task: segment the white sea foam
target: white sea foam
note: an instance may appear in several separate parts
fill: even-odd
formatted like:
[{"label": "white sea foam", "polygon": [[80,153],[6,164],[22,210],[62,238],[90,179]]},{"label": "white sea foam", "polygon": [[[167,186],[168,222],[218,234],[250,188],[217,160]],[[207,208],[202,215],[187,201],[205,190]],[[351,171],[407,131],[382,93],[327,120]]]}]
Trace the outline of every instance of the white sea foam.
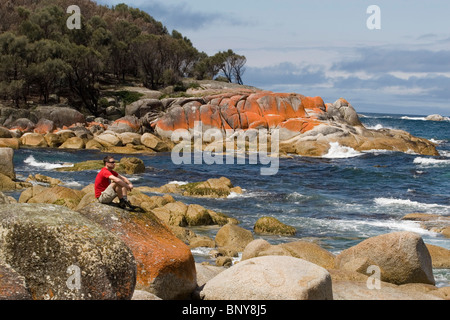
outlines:
[{"label": "white sea foam", "polygon": [[229,192],[231,193],[226,197],[230,199],[231,198],[235,198],[244,197],[244,195],[240,193],[233,192]]},{"label": "white sea foam", "polygon": [[230,192],[230,193],[227,197],[227,199],[238,198],[250,198],[263,197],[267,196],[267,192],[258,191],[248,192],[247,189],[242,189],[242,193]]},{"label": "white sea foam", "polygon": [[402,116],[401,119],[408,120],[418,120],[425,121],[426,119],[426,117],[416,117]]},{"label": "white sea foam", "polygon": [[358,114],[359,117],[362,118],[380,119],[389,119],[393,118],[392,116],[382,115],[370,115]]},{"label": "white sea foam", "polygon": [[446,205],[423,203],[415,201],[412,201],[408,199],[404,199],[388,198],[381,197],[373,200],[377,206],[390,207],[410,207],[415,209],[426,210],[431,212],[450,213],[450,206]]},{"label": "white sea foam", "polygon": [[56,163],[42,162],[38,161],[31,155],[23,161],[25,163],[31,166],[47,170],[50,170],[58,168],[69,167],[73,167],[73,164],[66,164]]},{"label": "white sea foam", "polygon": [[360,156],[364,153],[362,153],[357,151],[350,147],[342,146],[337,142],[331,142],[330,145],[330,149],[329,149],[327,154],[322,157],[324,158],[328,158],[332,159],[339,158],[348,158]]},{"label": "white sea foam", "polygon": [[293,192],[286,196],[288,197],[285,197],[289,200],[302,200],[308,197],[309,196],[306,196],[297,192]]},{"label": "white sea foam", "polygon": [[141,177],[139,176],[130,176],[129,175],[128,180],[133,181],[137,181],[141,179]]},{"label": "white sea foam", "polygon": [[450,158],[450,151],[440,151],[441,156],[445,157]]},{"label": "white sea foam", "polygon": [[438,145],[443,143],[447,141],[445,140],[437,140],[433,138],[429,139],[429,141],[433,143]]},{"label": "white sea foam", "polygon": [[376,126],[370,126],[366,128],[368,129],[375,130],[379,130],[384,128],[383,125],[379,124],[374,125]]},{"label": "white sea foam", "polygon": [[210,252],[213,248],[205,247],[196,247],[191,249],[192,254],[202,256],[209,256]]},{"label": "white sea foam", "polygon": [[445,166],[450,164],[450,159],[442,159],[430,158],[422,157],[418,157],[414,159],[413,163],[422,166]]},{"label": "white sea foam", "polygon": [[373,126],[368,126],[365,128],[372,130],[373,130],[390,129],[395,130],[395,128],[391,126],[386,126],[379,123]]},{"label": "white sea foam", "polygon": [[437,233],[425,229],[421,226],[419,222],[414,221],[396,220],[380,220],[376,221],[366,221],[362,223],[372,227],[386,228],[392,231],[407,231],[417,233],[422,235],[435,236],[437,235]]},{"label": "white sea foam", "polygon": [[190,182],[184,181],[172,181],[170,182],[169,183],[169,184],[184,185],[188,184]]},{"label": "white sea foam", "polygon": [[439,234],[422,228],[419,222],[413,221],[392,219],[384,220],[376,220],[372,219],[362,220],[351,220],[347,219],[337,220],[328,220],[312,218],[309,218],[302,221],[302,225],[317,229],[323,230],[325,235],[330,229],[333,232],[339,232],[340,234],[355,235],[362,237],[372,237],[382,233],[401,231],[408,231],[431,237],[435,237]]}]

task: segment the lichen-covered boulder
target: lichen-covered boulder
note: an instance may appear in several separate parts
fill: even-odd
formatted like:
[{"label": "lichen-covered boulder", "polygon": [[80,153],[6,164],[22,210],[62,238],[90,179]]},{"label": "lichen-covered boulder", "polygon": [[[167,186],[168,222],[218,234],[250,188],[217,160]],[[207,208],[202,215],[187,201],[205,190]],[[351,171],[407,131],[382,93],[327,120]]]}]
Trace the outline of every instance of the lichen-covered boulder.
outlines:
[{"label": "lichen-covered boulder", "polygon": [[138,118],[134,116],[125,116],[114,121],[107,129],[118,133],[131,132],[135,133],[139,131],[140,127],[140,123]]},{"label": "lichen-covered boulder", "polygon": [[180,240],[151,212],[129,212],[113,206],[105,205],[96,202],[90,204],[79,210],[81,214],[114,233],[125,242],[132,251],[136,259],[137,265],[137,289],[147,291],[163,299],[188,298],[196,286],[196,277],[195,262],[189,247]]},{"label": "lichen-covered boulder", "polygon": [[[439,155],[434,144],[426,139],[415,137],[404,131],[390,129],[374,130],[365,128],[362,124],[356,111],[350,103],[342,98],[332,103],[325,103],[321,97],[307,97],[300,94],[290,93],[276,93],[269,91],[259,91],[239,89],[233,91],[208,96],[180,99],[172,103],[168,109],[153,122],[154,131],[161,137],[168,140],[172,139],[174,132],[180,129],[189,132],[192,140],[201,133],[206,134],[207,130],[214,129],[222,133],[223,140],[232,145],[236,133],[241,133],[253,129],[262,129],[267,131],[271,144],[278,139],[280,153],[292,153],[301,155],[318,157],[326,155],[331,147],[331,142],[360,151],[376,149],[390,150],[404,152],[413,151],[420,154],[429,155]],[[201,146],[205,149],[213,145],[215,151],[225,149],[217,144],[224,141],[215,141],[209,145],[206,138]]]},{"label": "lichen-covered boulder", "polygon": [[32,298],[31,294],[25,283],[24,278],[20,275],[8,265],[0,260],[0,300],[31,300]]},{"label": "lichen-covered boulder", "polygon": [[254,228],[254,233],[269,234],[286,235],[290,236],[295,235],[297,231],[296,228],[285,224],[281,222],[277,219],[269,216],[259,218],[255,223]]},{"label": "lichen-covered boulder", "polygon": [[38,300],[46,299],[67,300],[131,299],[134,291],[136,280],[136,262],[130,249],[118,237],[76,212],[62,206],[45,204],[5,204],[0,207],[0,257],[16,271],[19,275],[23,277],[33,299]]},{"label": "lichen-covered boulder", "polygon": [[122,157],[119,164],[121,170],[122,170],[127,174],[137,174],[142,173],[145,171],[145,167],[144,162],[140,159],[133,157]]}]

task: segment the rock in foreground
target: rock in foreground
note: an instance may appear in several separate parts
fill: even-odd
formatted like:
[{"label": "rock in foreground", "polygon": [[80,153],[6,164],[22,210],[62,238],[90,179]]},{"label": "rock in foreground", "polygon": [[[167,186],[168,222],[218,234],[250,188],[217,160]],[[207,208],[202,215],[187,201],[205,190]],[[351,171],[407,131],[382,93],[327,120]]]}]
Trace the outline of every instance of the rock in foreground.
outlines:
[{"label": "rock in foreground", "polygon": [[325,269],[304,260],[291,257],[279,256],[264,256],[243,261],[222,272],[207,282],[200,294],[201,297],[206,300],[331,300],[333,296],[332,291],[330,274]]},{"label": "rock in foreground", "polygon": [[10,266],[0,262],[0,300],[31,300],[32,297],[25,283],[25,279],[16,273]]},{"label": "rock in foreground", "polygon": [[113,206],[105,205],[95,202],[79,210],[81,214],[115,234],[124,241],[133,252],[137,265],[137,273],[136,288],[152,293],[162,299],[176,299],[188,297],[196,286],[196,276],[195,263],[189,247],[180,240],[154,215],[150,212],[138,213],[126,211]]},{"label": "rock in foreground", "polygon": [[[23,277],[33,299],[38,300],[46,299],[65,300],[74,300],[131,299],[134,291],[136,280],[136,264],[132,252],[119,238],[90,221],[78,213],[61,206],[42,204],[5,204],[0,207],[0,256],[19,274]],[[77,275],[81,276],[78,281]]]},{"label": "rock in foreground", "polygon": [[385,234],[367,239],[357,245],[343,251],[336,257],[335,264],[337,268],[349,270],[366,272],[367,268],[372,265],[379,267],[381,272],[381,280],[387,282],[395,284],[418,283],[435,284],[434,277],[432,271],[432,263],[430,254],[421,237],[417,234],[410,232],[396,232]]}]

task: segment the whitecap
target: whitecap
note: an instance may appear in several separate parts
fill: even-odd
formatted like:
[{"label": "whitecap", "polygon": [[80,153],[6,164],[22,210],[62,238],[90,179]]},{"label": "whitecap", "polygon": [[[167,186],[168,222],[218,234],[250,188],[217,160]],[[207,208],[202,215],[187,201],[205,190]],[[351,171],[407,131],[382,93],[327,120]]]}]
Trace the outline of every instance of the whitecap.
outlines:
[{"label": "whitecap", "polygon": [[383,125],[379,124],[374,125],[376,126],[370,126],[366,128],[368,129],[375,130],[379,130],[384,128]]},{"label": "whitecap", "polygon": [[440,151],[441,156],[445,157],[450,158],[450,151]]},{"label": "whitecap", "polygon": [[332,159],[339,158],[347,158],[356,157],[362,155],[363,153],[357,151],[350,147],[342,146],[337,142],[331,142],[330,145],[330,149],[329,149],[327,154],[322,157],[324,158],[328,158]]},{"label": "whitecap", "polygon": [[443,166],[448,165],[450,164],[450,160],[444,159],[428,158],[422,157],[418,157],[414,159],[413,163],[416,164],[423,166]]},{"label": "whitecap", "polygon": [[232,192],[227,196],[227,199],[238,198],[252,198],[261,197],[265,197],[269,194],[267,192],[259,191],[255,191],[249,192],[248,193],[246,189],[242,189],[242,193]]},{"label": "whitecap", "polygon": [[297,192],[293,192],[289,194],[286,197],[287,200],[301,200],[307,197],[307,196],[304,195]]},{"label": "whitecap", "polygon": [[308,226],[309,229],[316,229],[325,230],[325,232],[337,232],[341,234],[355,235],[366,238],[375,236],[384,233],[399,231],[409,231],[428,236],[433,238],[439,235],[435,232],[422,228],[420,222],[414,221],[392,219],[384,220],[376,220],[372,219],[360,220],[352,220],[348,219],[336,220],[328,220],[312,218],[307,218],[302,221],[302,226]]},{"label": "whitecap", "polygon": [[426,119],[426,117],[416,117],[402,116],[401,119],[406,120],[418,120],[425,121]]},{"label": "whitecap", "polygon": [[226,197],[230,199],[231,198],[235,198],[244,197],[244,195],[242,193],[230,192],[230,194]]},{"label": "whitecap", "polygon": [[446,205],[423,203],[407,199],[387,198],[381,197],[379,198],[375,198],[374,201],[377,206],[390,207],[411,207],[417,210],[417,209],[436,212],[441,213],[446,213],[450,212],[450,206]]},{"label": "whitecap", "polygon": [[430,139],[429,140],[429,141],[437,145],[439,145],[445,142],[447,140],[437,140],[433,138],[432,138]]},{"label": "whitecap", "polygon": [[438,235],[436,232],[430,231],[423,228],[420,223],[415,221],[401,220],[379,220],[377,221],[363,221],[362,224],[365,224],[371,227],[375,227],[384,228],[388,229],[392,231],[406,231],[413,232],[418,234],[431,236],[433,237]]},{"label": "whitecap", "polygon": [[31,154],[29,157],[24,160],[24,164],[25,163],[33,167],[41,168],[45,170],[50,170],[58,168],[69,167],[73,167],[73,164],[67,164],[44,162],[37,161]]}]

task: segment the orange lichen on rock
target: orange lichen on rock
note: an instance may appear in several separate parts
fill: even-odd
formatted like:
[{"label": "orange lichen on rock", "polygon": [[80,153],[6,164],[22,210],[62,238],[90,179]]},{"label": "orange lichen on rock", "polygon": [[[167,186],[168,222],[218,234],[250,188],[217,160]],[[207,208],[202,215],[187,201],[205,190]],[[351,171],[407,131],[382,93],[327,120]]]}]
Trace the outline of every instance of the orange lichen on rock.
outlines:
[{"label": "orange lichen on rock", "polygon": [[182,107],[178,105],[174,106],[162,117],[156,122],[155,129],[162,136],[169,138],[172,131],[179,129],[193,129],[195,121],[201,121],[204,129],[213,128],[224,130],[272,129],[281,128],[300,133],[310,130],[319,124],[318,116],[325,113],[326,108],[322,97],[306,97],[300,94],[282,93],[274,93],[269,91],[251,92],[239,92],[230,92],[204,97],[204,105],[197,101],[186,102]]},{"label": "orange lichen on rock", "polygon": [[[127,235],[122,238],[127,244],[133,252],[136,259],[137,267],[137,275],[136,284],[138,288],[145,288],[150,286],[158,278],[166,276],[177,277],[182,281],[188,280],[194,282],[196,277],[194,260],[189,248],[162,224],[149,222],[147,218],[144,219],[135,217],[131,223],[126,223],[122,220],[120,233]],[[149,223],[153,226],[150,229]]]},{"label": "orange lichen on rock", "polygon": [[110,206],[106,206],[99,203],[93,203],[79,210],[83,215],[96,222],[120,238],[131,250],[136,262],[136,289],[147,291],[152,293],[163,299],[170,299],[187,298],[196,287],[196,275],[195,262],[189,247],[172,233],[168,227],[151,212],[130,212]]},{"label": "orange lichen on rock", "polygon": [[140,128],[140,124],[139,119],[131,117],[124,117],[114,121],[113,125],[116,124],[121,124],[121,123],[125,124],[130,127],[130,128],[136,132],[138,132]]},{"label": "orange lichen on rock", "polygon": [[321,124],[321,122],[316,120],[312,120],[306,121],[302,119],[289,119],[281,124],[280,128],[286,129],[293,132],[297,132],[304,133],[312,129],[320,124]]},{"label": "orange lichen on rock", "polygon": [[36,125],[36,126],[33,131],[35,133],[43,134],[50,133],[54,130],[55,126],[53,122],[53,121],[48,120],[44,119],[41,119]]}]

